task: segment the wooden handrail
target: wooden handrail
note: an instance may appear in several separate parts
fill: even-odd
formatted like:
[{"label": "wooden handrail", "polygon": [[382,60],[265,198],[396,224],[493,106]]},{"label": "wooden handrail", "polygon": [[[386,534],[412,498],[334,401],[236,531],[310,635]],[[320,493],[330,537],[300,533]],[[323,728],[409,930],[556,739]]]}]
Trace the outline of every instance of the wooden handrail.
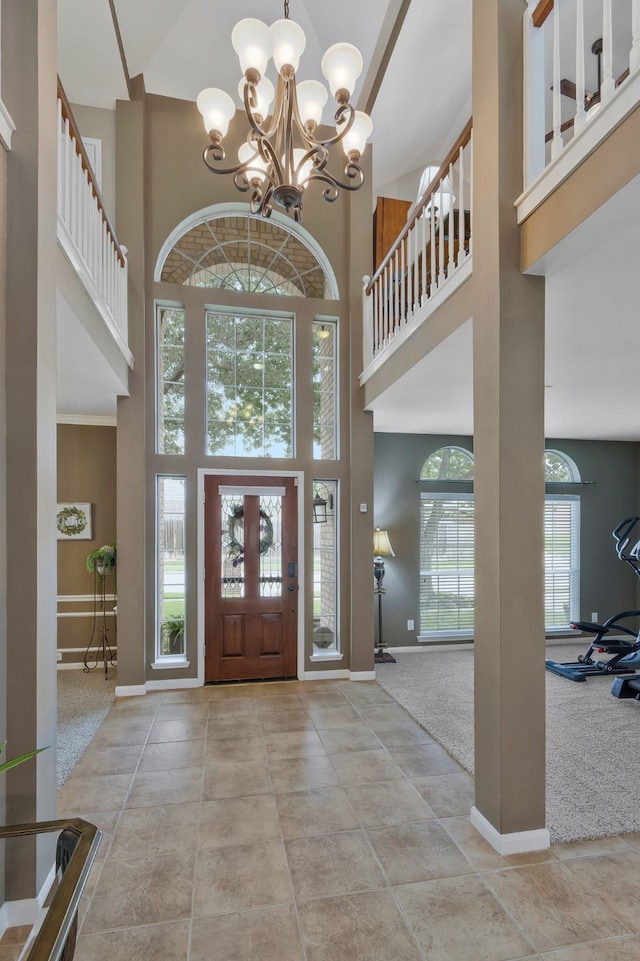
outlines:
[{"label": "wooden handrail", "polygon": [[125,257],[108,214],[90,162],[84,146],[83,141],[59,76],[57,82],[57,89],[58,97],[61,103],[63,118],[68,121],[71,132],[75,140],[75,149],[81,160],[83,168],[87,173],[93,194],[96,199],[101,216],[106,228],[112,239],[120,265],[125,268]]},{"label": "wooden handrail", "polygon": [[465,147],[470,141],[473,125],[473,117],[471,117],[448,153],[435,176],[422,196],[421,200],[401,231],[393,245],[387,253],[365,289],[365,294],[369,295],[377,279],[383,272],[386,266],[404,239],[421,215],[432,199],[440,180],[448,174],[449,167],[458,157],[460,149]]},{"label": "wooden handrail", "polygon": [[554,8],[554,0],[540,0],[532,15],[532,22],[534,27],[541,27],[544,23]]}]

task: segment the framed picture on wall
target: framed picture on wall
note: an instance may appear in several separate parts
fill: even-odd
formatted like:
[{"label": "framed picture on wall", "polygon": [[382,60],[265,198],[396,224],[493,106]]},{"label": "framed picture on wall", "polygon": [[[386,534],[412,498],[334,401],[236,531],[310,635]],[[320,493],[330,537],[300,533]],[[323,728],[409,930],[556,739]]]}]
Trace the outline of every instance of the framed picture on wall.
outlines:
[{"label": "framed picture on wall", "polygon": [[58,540],[92,540],[91,503],[58,503],[57,508],[57,515],[56,524]]}]

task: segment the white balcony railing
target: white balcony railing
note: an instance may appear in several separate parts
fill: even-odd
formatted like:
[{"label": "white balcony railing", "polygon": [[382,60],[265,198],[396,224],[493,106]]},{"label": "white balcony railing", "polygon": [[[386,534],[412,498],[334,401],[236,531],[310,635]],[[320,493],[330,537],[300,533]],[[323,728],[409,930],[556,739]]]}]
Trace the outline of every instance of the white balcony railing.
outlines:
[{"label": "white balcony railing", "polygon": [[[638,103],[640,86],[640,0],[528,0],[529,6],[525,14],[525,192],[548,168],[560,166],[564,177],[570,171],[567,163],[559,163],[567,151],[574,155],[574,166],[581,162],[589,151],[619,124]],[[580,151],[570,145],[580,142]]]},{"label": "white balcony railing", "polygon": [[470,273],[470,257],[472,250],[472,124],[470,120],[431,182],[421,196],[403,229],[372,278],[366,277],[363,296],[364,334],[364,370],[406,330],[414,328],[425,320],[430,311],[455,288],[456,279],[461,282]]},{"label": "white balcony railing", "polygon": [[62,86],[58,80],[58,122],[57,189],[58,241],[114,339],[131,366],[132,359],[128,344],[127,268],[126,249],[119,244]]}]

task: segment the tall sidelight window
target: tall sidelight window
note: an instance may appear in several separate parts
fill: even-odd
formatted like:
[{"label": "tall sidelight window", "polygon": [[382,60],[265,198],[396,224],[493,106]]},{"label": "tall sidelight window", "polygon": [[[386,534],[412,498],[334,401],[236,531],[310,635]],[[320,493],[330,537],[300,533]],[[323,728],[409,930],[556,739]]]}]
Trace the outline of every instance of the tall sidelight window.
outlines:
[{"label": "tall sidelight window", "polygon": [[156,318],[157,416],[157,452],[161,454],[184,454],[185,450],[184,400],[185,396],[185,315],[183,309],[165,307],[158,305]]},{"label": "tall sidelight window", "polygon": [[211,311],[206,313],[207,347],[207,432],[206,451],[209,455],[247,457],[292,457],[294,445],[293,404],[293,325],[291,317]]},{"label": "tall sidelight window", "polygon": [[338,482],[334,480],[315,480],[313,488],[314,495],[313,506],[313,635],[314,655],[319,656],[339,651],[338,614],[338,563],[337,540],[337,502]]},{"label": "tall sidelight window", "polygon": [[186,655],[185,604],[185,478],[177,476],[158,476],[157,481],[157,537],[157,621],[156,660],[179,657],[183,659]]},{"label": "tall sidelight window", "polygon": [[338,459],[337,427],[337,324],[335,320],[318,320],[313,323],[313,445],[314,459]]},{"label": "tall sidelight window", "polygon": [[[420,493],[420,633],[425,638],[451,635],[472,636],[474,624],[474,502],[472,493],[447,493],[436,491]],[[550,632],[568,629],[570,621],[579,618],[580,546],[580,499],[578,495],[547,493],[544,506],[545,564],[545,629]],[[460,447],[439,449],[426,460],[420,481],[450,482],[473,481],[473,455]],[[548,450],[545,454],[545,479],[547,484],[574,484],[580,482],[580,474],[574,462],[561,452]]]}]

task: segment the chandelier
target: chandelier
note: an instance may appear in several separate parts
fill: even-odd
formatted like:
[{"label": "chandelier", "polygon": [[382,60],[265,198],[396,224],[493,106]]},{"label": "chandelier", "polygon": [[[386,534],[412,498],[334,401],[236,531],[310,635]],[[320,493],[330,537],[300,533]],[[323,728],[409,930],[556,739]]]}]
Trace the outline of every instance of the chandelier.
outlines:
[{"label": "chandelier", "polygon": [[[337,200],[340,190],[355,191],[362,186],[365,176],[358,162],[374,126],[366,113],[355,110],[349,101],[363,66],[362,56],[356,47],[346,42],[336,43],[327,50],[320,65],[337,105],[334,117],[336,133],[327,140],[317,139],[316,135],[329,94],[321,82],[309,79],[296,85],[296,73],[307,42],[303,29],[289,18],[289,1],[284,2],[284,18],[268,26],[260,20],[250,18],[238,21],[230,38],[244,75],[238,89],[250,126],[246,140],[238,151],[238,164],[231,167],[220,167],[225,158],[223,141],[236,108],[231,96],[218,88],[207,88],[198,95],[197,103],[211,142],[204,150],[203,158],[208,169],[217,174],[232,175],[239,191],[250,192],[250,209],[268,219],[275,204],[283,208],[298,221],[302,221],[302,200],[305,189],[313,180],[324,184],[322,195],[328,203]],[[328,170],[329,148],[341,143],[347,160],[344,170],[345,180],[341,181]],[[278,75],[276,89],[264,72],[272,56]],[[272,117],[268,114],[275,95]]]}]

